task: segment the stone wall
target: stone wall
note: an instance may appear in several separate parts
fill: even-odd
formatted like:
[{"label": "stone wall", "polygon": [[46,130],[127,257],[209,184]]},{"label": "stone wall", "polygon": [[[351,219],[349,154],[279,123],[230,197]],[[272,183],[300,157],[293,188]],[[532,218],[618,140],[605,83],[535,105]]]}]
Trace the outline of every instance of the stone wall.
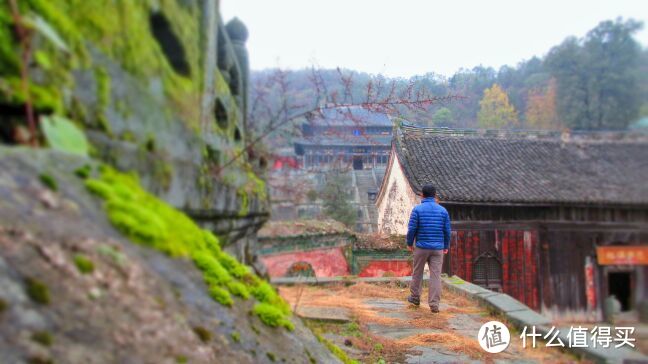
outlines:
[{"label": "stone wall", "polygon": [[[222,237],[229,249],[251,264],[256,241],[255,233],[269,215],[261,161],[245,152],[248,63],[245,45],[247,30],[237,18],[223,25],[216,0],[185,1],[175,0],[124,2],[72,0],[29,0],[18,2],[21,22],[16,23],[7,1],[0,5],[0,64],[0,105],[1,143],[20,144],[20,134],[30,136],[23,106],[29,101],[37,117],[54,114],[69,118],[84,130],[92,145],[92,155],[120,169],[137,173],[145,187],[175,206],[181,208]],[[42,24],[31,32],[27,63],[20,61],[26,47],[21,47],[15,29],[28,21]],[[25,67],[29,77],[27,97],[22,87],[21,66]],[[226,166],[236,155],[242,156]]]}]

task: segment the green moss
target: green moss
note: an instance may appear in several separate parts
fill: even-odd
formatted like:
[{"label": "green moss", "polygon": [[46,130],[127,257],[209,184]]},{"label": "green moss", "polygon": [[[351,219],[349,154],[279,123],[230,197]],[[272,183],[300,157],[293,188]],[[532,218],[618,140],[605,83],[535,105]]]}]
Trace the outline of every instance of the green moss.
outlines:
[{"label": "green moss", "polygon": [[276,360],[276,356],[275,354],[271,352],[267,352],[266,355],[269,360],[273,362],[277,361]]},{"label": "green moss", "polygon": [[159,183],[162,188],[166,190],[170,187],[173,175],[173,168],[171,164],[162,158],[156,158],[153,163],[153,178]]},{"label": "green moss", "polygon": [[79,271],[83,274],[89,274],[93,272],[95,267],[94,268],[94,263],[89,258],[84,255],[80,254],[76,254],[74,257],[74,261],[75,265]]},{"label": "green moss", "polygon": [[39,179],[43,185],[44,185],[48,188],[53,191],[58,191],[58,184],[56,180],[50,175],[44,173],[39,175]]},{"label": "green moss", "polygon": [[280,311],[285,315],[290,315],[291,310],[287,303],[280,297],[276,291],[270,284],[265,281],[257,282],[257,285],[250,288],[250,291],[254,297],[261,302],[266,303],[273,306]]},{"label": "green moss", "polygon": [[225,306],[230,306],[230,308],[233,304],[233,301],[228,291],[218,286],[212,285],[209,289],[209,293],[212,298],[216,301]]},{"label": "green moss", "polygon": [[242,264],[232,256],[224,252],[222,252],[217,255],[218,262],[233,276],[240,279],[250,273],[250,271],[248,267]]},{"label": "green moss", "polygon": [[38,280],[30,277],[25,279],[26,292],[30,299],[35,302],[44,305],[50,304],[50,293],[48,288],[45,284]]},{"label": "green moss", "polygon": [[49,70],[52,66],[52,62],[50,58],[46,52],[39,50],[34,53],[34,59],[39,66],[43,69],[45,70]]},{"label": "green moss", "polygon": [[236,296],[240,297],[244,299],[248,299],[250,296],[250,294],[248,290],[244,284],[240,282],[236,281],[232,281],[228,283],[227,282],[227,287],[230,293],[231,293]]},{"label": "green moss", "polygon": [[292,322],[286,318],[285,313],[280,309],[273,305],[266,303],[257,303],[253,309],[253,313],[258,316],[263,323],[269,326],[274,327],[284,327],[290,331],[294,330],[294,326]]},{"label": "green moss", "polygon": [[329,340],[325,338],[318,334],[316,334],[317,339],[322,343],[339,359],[345,364],[359,364],[359,362],[350,358],[346,352]]},{"label": "green moss", "polygon": [[155,152],[156,148],[156,144],[155,137],[153,134],[149,134],[146,139],[144,146],[147,151],[152,153]]},{"label": "green moss", "polygon": [[8,308],[8,304],[5,300],[0,298],[0,315]]},{"label": "green moss", "polygon": [[209,330],[204,327],[200,326],[197,326],[193,328],[194,333],[196,334],[203,343],[205,343],[209,342],[212,338],[212,334]]},{"label": "green moss", "polygon": [[117,172],[107,167],[102,167],[100,179],[89,179],[85,181],[87,189],[106,201],[104,206],[113,225],[124,234],[136,242],[165,252],[169,255],[191,257],[195,265],[202,273],[210,295],[214,300],[226,306],[233,306],[232,294],[246,300],[252,295],[263,305],[255,310],[264,323],[274,326],[282,326],[292,330],[292,323],[287,319],[291,314],[289,305],[281,298],[273,287],[252,273],[249,268],[239,262],[232,256],[222,251],[217,238],[210,232],[199,227],[183,213],[170,206],[142,189],[135,176]]},{"label": "green moss", "polygon": [[236,331],[235,331],[231,333],[232,340],[237,343],[240,342],[240,333]]},{"label": "green moss", "polygon": [[129,130],[126,130],[120,134],[119,139],[123,141],[131,142],[135,142],[136,140],[136,138],[133,132]]},{"label": "green moss", "polygon": [[49,332],[45,331],[39,331],[32,333],[31,337],[32,341],[36,342],[44,346],[48,347],[52,345],[53,343],[53,337]]},{"label": "green moss", "polygon": [[305,353],[308,358],[310,363],[312,364],[316,364],[317,362],[317,360],[313,356],[308,349],[304,349],[305,351]]},{"label": "green moss", "polygon": [[176,357],[176,362],[180,364],[188,363],[188,358],[184,355],[179,355],[177,356]]},{"label": "green moss", "polygon": [[238,212],[239,217],[240,216],[244,216],[248,214],[249,210],[249,200],[247,192],[244,190],[241,190],[237,191],[237,196],[240,198],[241,202],[241,206]]},{"label": "green moss", "polygon": [[83,166],[78,168],[74,171],[74,174],[78,177],[82,179],[87,179],[90,175],[92,171],[92,166],[86,164],[86,165]]}]

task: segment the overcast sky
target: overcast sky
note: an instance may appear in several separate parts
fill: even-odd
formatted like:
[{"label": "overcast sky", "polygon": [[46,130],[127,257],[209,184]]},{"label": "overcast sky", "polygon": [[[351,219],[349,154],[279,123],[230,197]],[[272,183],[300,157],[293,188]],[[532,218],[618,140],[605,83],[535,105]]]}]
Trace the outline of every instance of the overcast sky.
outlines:
[{"label": "overcast sky", "polygon": [[449,76],[460,68],[470,68],[480,64],[497,68],[503,64],[514,65],[535,55],[542,56],[552,47],[571,35],[582,36],[601,21],[618,17],[633,18],[647,23],[636,37],[644,47],[648,45],[648,0],[447,0],[443,1],[431,0],[221,0],[221,14],[226,21],[235,16],[244,21],[250,32],[248,46],[252,70],[275,67],[290,68],[303,68],[315,64],[325,68],[340,67],[377,74],[404,77],[431,72]]}]

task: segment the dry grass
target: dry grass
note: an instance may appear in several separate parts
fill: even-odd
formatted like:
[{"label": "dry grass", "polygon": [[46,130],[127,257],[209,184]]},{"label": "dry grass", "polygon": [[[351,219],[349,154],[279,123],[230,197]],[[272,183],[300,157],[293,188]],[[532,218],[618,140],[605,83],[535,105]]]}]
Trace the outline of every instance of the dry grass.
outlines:
[{"label": "dry grass", "polygon": [[[483,351],[474,336],[464,336],[449,329],[448,321],[458,315],[468,315],[482,323],[493,320],[501,320],[490,315],[475,302],[463,296],[444,290],[441,301],[449,306],[437,314],[431,315],[424,302],[421,308],[410,306],[405,310],[407,320],[380,316],[381,310],[368,306],[364,302],[369,299],[389,299],[405,301],[410,289],[400,287],[396,282],[381,284],[373,284],[361,282],[351,286],[342,284],[321,287],[307,286],[280,287],[279,292],[292,306],[299,297],[299,306],[342,307],[348,309],[360,327],[361,335],[349,338],[355,348],[362,350],[364,354],[357,358],[363,362],[374,362],[381,357],[389,362],[402,360],[405,354],[417,346],[438,347],[450,352],[460,353],[472,359],[487,362],[498,360],[517,360],[522,359],[540,362],[561,363],[571,363],[579,361],[557,350],[540,346],[534,349],[522,348],[520,340],[513,337],[520,334],[511,333],[513,341],[505,352],[497,354],[489,354]],[[391,340],[368,332],[367,327],[369,323],[384,325],[422,328],[441,332],[433,332],[410,336],[400,340]],[[327,332],[334,332],[344,336],[344,331],[334,325],[319,327]],[[373,349],[376,344],[382,345],[382,350],[378,353]],[[427,297],[426,287],[421,297]]]},{"label": "dry grass", "polygon": [[484,358],[486,354],[475,339],[471,337],[467,337],[451,333],[431,333],[412,336],[399,340],[398,339],[398,344],[408,347],[421,346],[430,346],[430,344],[434,344],[454,353],[460,353],[468,356],[472,359],[480,359]]}]

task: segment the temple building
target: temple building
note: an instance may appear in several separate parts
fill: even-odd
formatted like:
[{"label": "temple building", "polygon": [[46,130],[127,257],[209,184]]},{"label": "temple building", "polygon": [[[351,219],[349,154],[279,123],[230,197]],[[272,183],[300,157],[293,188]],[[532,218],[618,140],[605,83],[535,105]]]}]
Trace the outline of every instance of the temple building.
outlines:
[{"label": "temple building", "polygon": [[452,219],[451,249],[444,262],[444,271],[492,290],[503,292],[550,317],[567,319],[598,320],[604,316],[606,299],[612,296],[621,303],[621,310],[635,315],[646,311],[648,300],[648,142],[646,135],[623,133],[568,133],[459,130],[402,126],[395,132],[389,163],[376,201],[379,232],[405,235],[411,209],[421,201],[419,195],[424,184],[436,185],[441,205],[447,209]]},{"label": "temple building", "polygon": [[355,170],[372,169],[378,167],[385,167],[388,161],[393,123],[391,117],[383,113],[376,112],[357,106],[351,107],[324,108],[320,111],[309,114],[302,126],[302,137],[294,142],[295,152],[300,160],[301,166],[305,169],[320,169],[332,166],[346,166],[351,167]]}]

